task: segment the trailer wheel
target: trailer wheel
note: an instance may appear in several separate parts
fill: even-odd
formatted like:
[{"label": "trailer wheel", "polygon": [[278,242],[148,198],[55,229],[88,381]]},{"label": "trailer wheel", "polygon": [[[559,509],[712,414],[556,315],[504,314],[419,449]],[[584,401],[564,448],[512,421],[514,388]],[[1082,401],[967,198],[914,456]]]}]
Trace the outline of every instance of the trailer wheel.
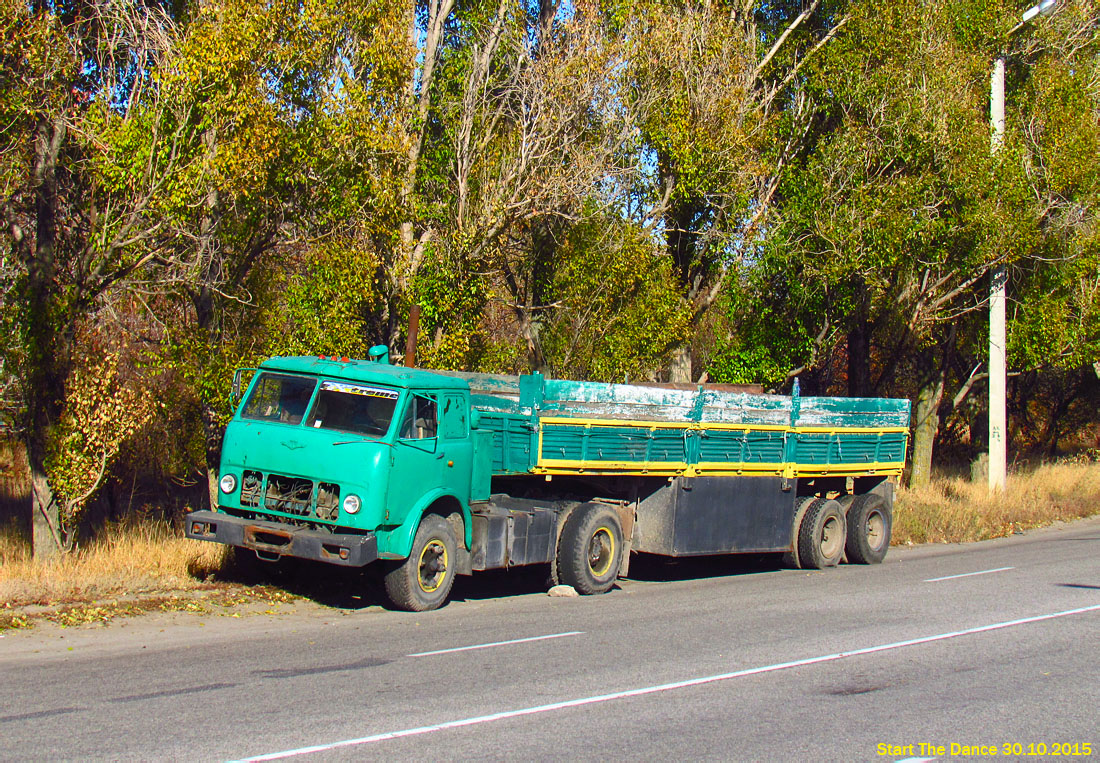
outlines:
[{"label": "trailer wheel", "polygon": [[864,564],[880,563],[884,558],[889,548],[892,525],[892,512],[883,497],[873,492],[855,497],[848,512],[846,551],[849,562]]},{"label": "trailer wheel", "polygon": [[822,502],[826,500],[812,495],[802,498],[797,505],[793,522],[793,540],[790,549],[783,554],[782,563],[785,567],[796,569],[802,568],[799,558],[798,545],[799,531],[802,520],[809,509],[815,502]]},{"label": "trailer wheel", "polygon": [[397,608],[408,611],[425,611],[438,608],[446,601],[454,581],[457,543],[450,524],[438,515],[431,514],[424,517],[417,531],[409,557],[385,574],[385,590],[392,604]]},{"label": "trailer wheel", "polygon": [[849,493],[838,497],[836,500],[840,505],[847,519],[852,504],[857,496]]},{"label": "trailer wheel", "polygon": [[846,540],[846,525],[844,513],[836,500],[823,500],[810,505],[804,516],[799,529],[799,561],[803,569],[820,569],[837,565],[844,553]]},{"label": "trailer wheel", "polygon": [[612,587],[620,569],[623,543],[621,525],[617,513],[608,506],[592,503],[578,506],[567,518],[561,533],[556,561],[559,580],[585,595],[604,593]]}]

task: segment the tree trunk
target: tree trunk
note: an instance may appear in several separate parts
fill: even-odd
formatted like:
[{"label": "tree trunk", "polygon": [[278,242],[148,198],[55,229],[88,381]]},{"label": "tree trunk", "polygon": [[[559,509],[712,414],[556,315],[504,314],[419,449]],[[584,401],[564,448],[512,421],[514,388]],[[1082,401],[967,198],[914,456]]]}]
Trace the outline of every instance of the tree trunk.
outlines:
[{"label": "tree trunk", "polygon": [[[429,115],[434,74],[441,55],[446,21],[454,7],[454,0],[429,0],[425,19],[423,48],[419,45],[420,35],[418,15],[414,12],[410,18],[409,37],[414,49],[420,50],[419,67],[411,67],[406,89],[413,111],[408,116],[406,131],[409,143],[404,174],[398,193],[399,208],[411,216],[416,208],[413,200],[420,161],[427,133],[430,128]],[[414,220],[410,217],[399,224],[399,257],[395,284],[399,299],[405,299],[411,281],[419,268],[423,248],[417,246]]]},{"label": "tree trunk", "polygon": [[51,430],[63,410],[73,327],[70,316],[63,310],[57,310],[52,291],[57,268],[58,200],[58,157],[67,133],[64,121],[59,117],[50,120],[44,116],[39,120],[35,150],[35,243],[31,261],[27,263],[28,362],[29,368],[26,374],[27,420],[26,444],[32,484],[32,555],[39,559],[50,559],[64,550],[60,528],[58,504],[45,472],[45,453]]},{"label": "tree trunk", "polygon": [[212,468],[208,465],[206,470],[208,493],[209,510],[216,511],[219,504],[218,494],[219,495],[218,483],[219,479],[219,472],[217,468]]},{"label": "tree trunk", "polygon": [[546,359],[541,342],[541,324],[538,318],[532,318],[532,309],[528,308],[519,308],[515,310],[515,315],[519,324],[519,331],[524,340],[527,349],[528,361],[531,371],[545,374],[549,374],[549,365]]},{"label": "tree trunk", "polygon": [[870,369],[869,326],[867,322],[860,320],[848,333],[847,341],[848,357],[848,396],[853,397],[870,397],[872,389]]},{"label": "tree trunk", "polygon": [[1063,375],[1063,382],[1056,385],[1058,395],[1057,400],[1048,417],[1043,439],[1046,444],[1047,455],[1052,459],[1058,457],[1058,445],[1061,433],[1060,426],[1062,419],[1067,415],[1074,400],[1078,399],[1083,390],[1082,375],[1078,370]]},{"label": "tree trunk", "polygon": [[867,319],[870,309],[870,293],[861,277],[853,280],[853,289],[857,306],[847,337],[848,375],[848,395],[852,397],[870,397],[872,392],[870,368],[870,353],[871,323]]},{"label": "tree trunk", "polygon": [[931,470],[934,441],[938,432],[939,418],[939,407],[944,393],[944,377],[942,371],[923,383],[918,391],[914,414],[913,448],[912,465],[909,481],[910,487],[925,486],[931,481]]},{"label": "tree trunk", "polygon": [[220,457],[225,428],[219,424],[217,411],[211,406],[203,403],[201,414],[203,423],[206,461],[206,470],[208,487],[209,509],[217,510],[219,497],[218,485],[220,465]]},{"label": "tree trunk", "polygon": [[32,509],[32,555],[35,560],[46,561],[56,558],[63,552],[63,546],[59,531],[59,516],[58,505],[52,490],[49,485],[43,468],[32,457],[31,461]]},{"label": "tree trunk", "polygon": [[691,383],[693,380],[692,374],[693,366],[693,361],[691,348],[687,346],[681,346],[672,351],[670,366],[669,381],[675,383]]}]

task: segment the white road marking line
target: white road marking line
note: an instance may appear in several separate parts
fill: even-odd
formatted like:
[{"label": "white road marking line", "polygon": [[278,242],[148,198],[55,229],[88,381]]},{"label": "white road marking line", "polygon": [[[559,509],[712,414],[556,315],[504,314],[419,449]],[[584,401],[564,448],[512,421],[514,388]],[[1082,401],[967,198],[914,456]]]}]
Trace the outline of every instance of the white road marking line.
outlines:
[{"label": "white road marking line", "polygon": [[273,760],[402,738],[576,707],[719,682],[737,678],[823,663],[911,646],[929,643],[1100,610],[1100,604],[1013,620],[843,652],[698,678],[512,710],[390,732],[241,759],[241,762]]},{"label": "white road marking line", "polygon": [[978,571],[929,579],[924,580],[923,582],[937,582],[973,576],[993,573],[1015,569],[1015,567],[1008,566],[1010,567],[1005,567]]},{"label": "white road marking line", "polygon": [[566,632],[554,634],[488,643],[468,646],[444,649],[406,655],[409,657],[420,657],[431,656],[449,653],[489,648],[499,646],[531,642],[572,636],[583,635],[584,632]]}]

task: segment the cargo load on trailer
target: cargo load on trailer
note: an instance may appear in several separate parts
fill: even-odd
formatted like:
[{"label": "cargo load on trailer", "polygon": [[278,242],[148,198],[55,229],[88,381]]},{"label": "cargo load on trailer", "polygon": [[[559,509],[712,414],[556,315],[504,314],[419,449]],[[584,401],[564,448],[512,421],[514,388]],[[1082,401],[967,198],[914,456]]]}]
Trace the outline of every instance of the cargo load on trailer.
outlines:
[{"label": "cargo load on trailer", "polygon": [[394,606],[410,610],[434,609],[446,601],[456,574],[531,564],[550,564],[553,577],[585,594],[603,593],[628,572],[632,552],[675,556],[783,552],[791,565],[809,568],[882,561],[890,542],[894,481],[904,468],[909,422],[909,401],[877,398],[800,397],[761,394],[705,385],[632,385],[555,380],[539,374],[508,376],[404,368],[388,364],[382,347],[374,360],[277,356],[257,368],[224,436],[217,509],[187,515],[187,536],[227,544],[267,562],[295,556],[346,566],[384,565],[385,589]]}]

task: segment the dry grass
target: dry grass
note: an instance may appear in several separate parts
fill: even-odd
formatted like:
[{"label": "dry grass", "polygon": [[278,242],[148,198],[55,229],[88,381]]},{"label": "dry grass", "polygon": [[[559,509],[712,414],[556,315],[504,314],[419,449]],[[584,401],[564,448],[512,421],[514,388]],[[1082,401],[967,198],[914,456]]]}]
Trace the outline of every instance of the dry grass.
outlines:
[{"label": "dry grass", "polygon": [[1100,514],[1100,463],[1060,463],[1040,466],[1034,469],[1009,474],[1005,494],[990,497],[986,483],[974,483],[961,479],[937,479],[925,488],[898,491],[894,515],[893,544],[968,542],[1011,535],[1015,532],[1045,526],[1057,521],[1071,520]]},{"label": "dry grass", "polygon": [[74,554],[45,563],[34,563],[24,543],[0,531],[0,630],[32,627],[36,622],[47,621],[66,627],[102,622],[151,611],[173,611],[240,616],[241,605],[259,605],[258,611],[275,612],[271,606],[296,600],[296,595],[265,585],[244,585],[234,581],[243,579],[228,547],[181,538],[162,523],[110,527],[99,541]]},{"label": "dry grass", "polygon": [[0,537],[0,606],[7,608],[31,605],[54,605],[160,592],[193,590],[221,571],[226,563],[226,547],[181,538],[161,524],[110,527],[97,542],[75,553],[44,563],[33,562],[22,543],[13,540],[10,534]]}]

